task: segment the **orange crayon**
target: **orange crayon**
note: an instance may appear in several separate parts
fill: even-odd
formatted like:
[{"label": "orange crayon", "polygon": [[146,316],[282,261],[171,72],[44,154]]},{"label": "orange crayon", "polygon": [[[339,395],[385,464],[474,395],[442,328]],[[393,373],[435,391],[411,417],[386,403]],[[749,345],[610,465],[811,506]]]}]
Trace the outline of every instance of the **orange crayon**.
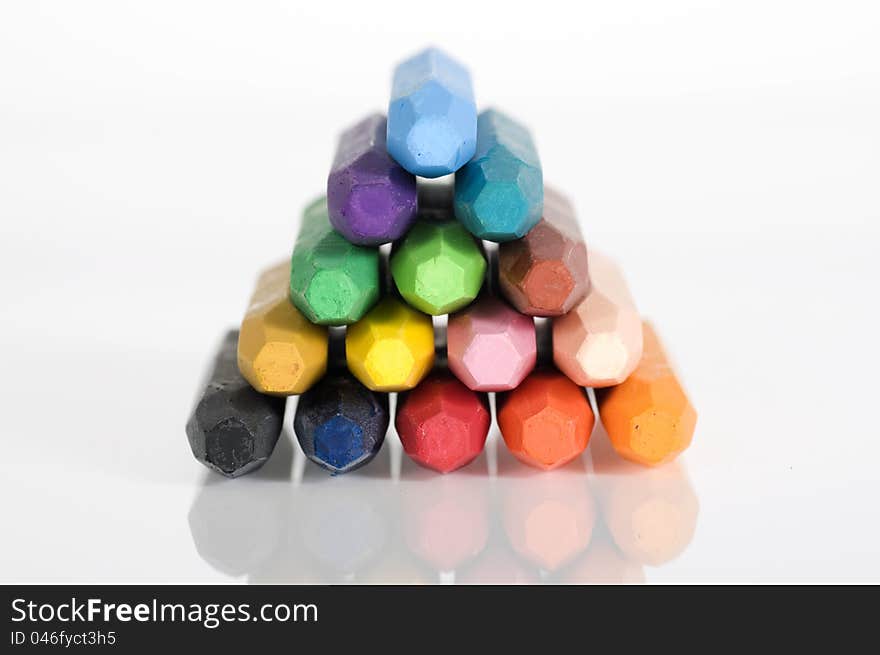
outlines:
[{"label": "orange crayon", "polygon": [[524,463],[546,470],[562,466],[582,453],[587,446],[595,420],[584,390],[558,371],[547,369],[534,372],[517,388],[499,397],[498,423],[504,440],[509,450]]},{"label": "orange crayon", "polygon": [[652,326],[646,322],[643,326],[643,352],[641,360],[632,374],[620,385],[596,391],[600,417],[615,450],[624,458],[645,465],[659,465],[673,460],[690,445],[696,423],[696,413],[674,371]]}]

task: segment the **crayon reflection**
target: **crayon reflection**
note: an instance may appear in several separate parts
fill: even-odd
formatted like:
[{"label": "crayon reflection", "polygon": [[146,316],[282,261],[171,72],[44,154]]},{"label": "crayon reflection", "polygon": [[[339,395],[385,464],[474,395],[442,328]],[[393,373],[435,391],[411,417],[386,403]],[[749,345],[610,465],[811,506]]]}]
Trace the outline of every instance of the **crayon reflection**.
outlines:
[{"label": "crayon reflection", "polygon": [[202,559],[217,570],[231,577],[240,577],[264,565],[283,544],[288,523],[289,473],[293,450],[290,434],[285,430],[282,434],[271,459],[258,471],[250,475],[245,492],[237,479],[227,479],[212,472],[206,472],[205,481],[193,502],[188,515],[188,522],[196,550]]},{"label": "crayon reflection", "polygon": [[627,558],[614,543],[604,526],[600,522],[594,531],[592,540],[587,552],[549,581],[556,583],[578,585],[597,584],[644,584],[647,579],[642,565]]},{"label": "crayon reflection", "polygon": [[590,482],[601,509],[603,521],[614,543],[629,560],[648,566],[660,566],[674,560],[684,552],[694,536],[699,512],[699,502],[681,460],[656,468],[647,468],[624,461],[615,453],[603,428],[599,424],[592,438],[591,449],[593,472]]},{"label": "crayon reflection", "polygon": [[545,573],[551,573],[560,569],[586,550],[590,542],[596,518],[595,506],[587,482],[587,470],[583,459],[579,458],[559,469],[545,472],[524,466],[503,447],[498,447],[498,494],[504,531],[511,547],[522,559]]},{"label": "crayon reflection", "polygon": [[218,572],[253,583],[486,584],[638,584],[650,577],[650,568],[666,565],[686,552],[696,530],[699,502],[682,462],[650,470],[624,462],[614,453],[601,426],[596,426],[587,455],[556,471],[544,472],[527,467],[511,456],[494,432],[483,455],[465,468],[446,476],[427,471],[406,458],[393,434],[371,466],[343,476],[332,477],[310,463],[287,438],[264,472],[231,482],[209,475],[189,510],[188,521],[198,555]]},{"label": "crayon reflection", "polygon": [[486,453],[484,451],[477,459],[464,468],[446,475],[440,475],[421,467],[403,454],[400,469],[400,479],[396,486],[399,518],[406,546],[414,556],[436,574],[439,581],[452,582],[456,571],[479,555],[487,545],[489,534],[490,498],[489,475]]}]

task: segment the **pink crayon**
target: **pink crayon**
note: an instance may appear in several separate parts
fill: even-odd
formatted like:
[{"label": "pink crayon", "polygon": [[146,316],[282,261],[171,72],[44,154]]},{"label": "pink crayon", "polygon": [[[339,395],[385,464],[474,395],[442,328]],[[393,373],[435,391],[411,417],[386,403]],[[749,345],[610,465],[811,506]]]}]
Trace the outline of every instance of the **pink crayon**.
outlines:
[{"label": "pink crayon", "polygon": [[536,362],[536,338],[534,320],[516,311],[505,302],[489,294],[484,294],[464,310],[449,317],[447,335],[448,367],[466,386],[475,391],[504,391],[516,388],[534,367]]}]

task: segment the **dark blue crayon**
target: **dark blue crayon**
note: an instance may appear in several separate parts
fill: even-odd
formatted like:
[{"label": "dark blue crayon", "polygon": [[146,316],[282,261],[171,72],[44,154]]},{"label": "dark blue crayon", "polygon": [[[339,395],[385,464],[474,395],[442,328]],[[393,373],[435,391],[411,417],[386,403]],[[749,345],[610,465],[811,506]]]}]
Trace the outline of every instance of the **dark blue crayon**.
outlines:
[{"label": "dark blue crayon", "polygon": [[295,434],[306,456],[312,461],[335,474],[352,471],[368,463],[381,449],[389,423],[389,414],[387,394],[372,392],[346,372],[338,370],[328,374],[317,384],[300,397],[293,423]]}]

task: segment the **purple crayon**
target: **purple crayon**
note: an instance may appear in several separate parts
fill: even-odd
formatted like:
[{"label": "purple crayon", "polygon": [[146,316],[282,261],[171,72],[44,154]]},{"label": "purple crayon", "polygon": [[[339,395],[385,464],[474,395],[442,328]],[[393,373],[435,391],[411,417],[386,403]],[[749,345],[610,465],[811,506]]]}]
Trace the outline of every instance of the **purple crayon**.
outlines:
[{"label": "purple crayon", "polygon": [[404,235],[416,217],[417,205],[416,178],[391,158],[387,151],[386,140],[387,121],[384,115],[377,113],[367,117],[342,133],[327,183],[327,196],[329,219],[334,228],[353,244],[375,246],[396,240]]}]

